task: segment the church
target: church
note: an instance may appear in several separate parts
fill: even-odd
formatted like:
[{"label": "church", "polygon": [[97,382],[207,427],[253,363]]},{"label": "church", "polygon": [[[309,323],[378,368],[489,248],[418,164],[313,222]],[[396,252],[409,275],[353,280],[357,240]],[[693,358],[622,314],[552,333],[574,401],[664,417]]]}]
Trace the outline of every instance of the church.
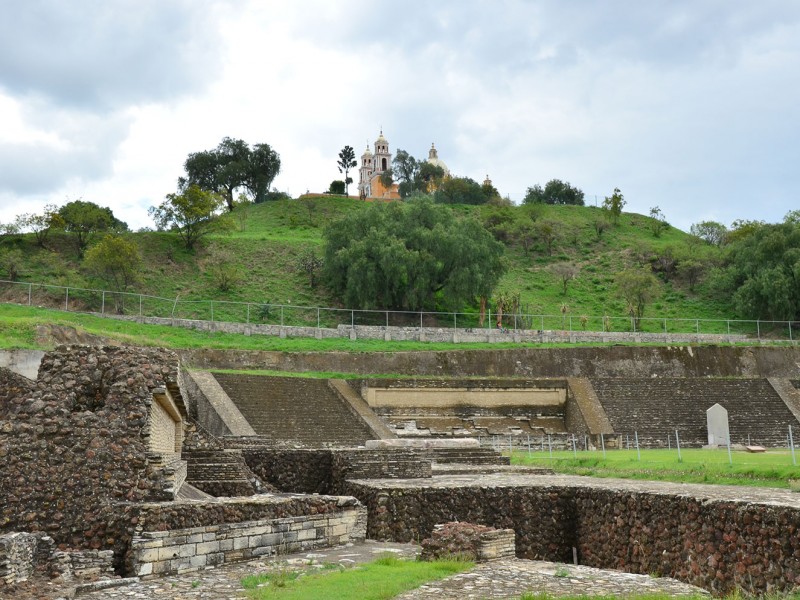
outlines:
[{"label": "church", "polygon": [[[370,150],[368,144],[361,158],[361,164],[359,174],[359,194],[362,198],[401,199],[396,182],[387,188],[380,180],[380,175],[392,167],[392,155],[389,149],[389,144],[381,130],[378,138],[374,143],[374,152]],[[427,162],[442,168],[446,176],[451,175],[445,163],[438,158],[438,152],[432,143]]]}]

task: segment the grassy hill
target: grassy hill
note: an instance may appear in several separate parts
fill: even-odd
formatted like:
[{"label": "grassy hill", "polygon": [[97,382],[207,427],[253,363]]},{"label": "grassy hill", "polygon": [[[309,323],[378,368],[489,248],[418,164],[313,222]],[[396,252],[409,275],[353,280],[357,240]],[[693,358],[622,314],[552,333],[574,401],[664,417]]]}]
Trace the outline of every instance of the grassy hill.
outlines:
[{"label": "grassy hill", "polygon": [[[194,252],[187,251],[174,233],[142,232],[129,234],[139,248],[145,264],[141,281],[134,291],[164,298],[231,300],[314,306],[340,306],[338,299],[322,286],[311,287],[308,276],[297,267],[298,257],[310,248],[322,253],[322,230],[325,225],[365,206],[360,200],[328,197],[279,201],[241,207],[233,213],[238,229],[230,234],[205,237]],[[619,223],[598,236],[594,224],[603,211],[594,207],[560,206],[536,206],[536,219],[555,222],[561,233],[550,254],[542,243],[535,244],[527,251],[511,243],[506,250],[508,269],[497,291],[519,292],[525,312],[559,315],[565,304],[569,315],[625,316],[625,305],[616,295],[615,274],[637,263],[649,268],[648,258],[669,247],[676,253],[697,253],[705,250],[692,236],[670,227],[657,238],[648,227],[650,217],[624,212]],[[79,287],[103,287],[83,268],[79,255],[65,234],[53,233],[47,251],[35,245],[32,234],[0,237],[0,253],[17,252],[19,260],[19,280]],[[646,317],[732,318],[729,304],[708,299],[701,281],[693,292],[677,274],[668,281],[659,279]],[[240,277],[226,292],[220,289],[207,265],[214,248],[227,252],[234,260]],[[569,261],[580,269],[576,279],[570,282],[565,295],[561,280],[549,270],[552,264]],[[489,207],[455,206],[454,210],[487,219],[496,208]],[[505,210],[518,219],[529,207],[513,207]],[[0,278],[6,275],[0,265]]]}]

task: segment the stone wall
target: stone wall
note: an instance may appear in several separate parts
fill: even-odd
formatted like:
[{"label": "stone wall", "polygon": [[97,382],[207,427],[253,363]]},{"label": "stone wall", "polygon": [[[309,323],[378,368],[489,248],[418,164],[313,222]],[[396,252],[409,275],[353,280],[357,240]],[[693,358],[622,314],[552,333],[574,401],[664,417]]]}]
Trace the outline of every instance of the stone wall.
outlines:
[{"label": "stone wall", "polygon": [[364,541],[366,531],[366,511],[363,507],[353,506],[347,509],[325,514],[220,524],[168,531],[146,532],[132,540],[130,561],[132,573],[137,576],[162,575],[198,570],[206,567],[250,560],[263,556],[277,555],[354,542]]},{"label": "stone wall", "polygon": [[148,415],[153,402],[153,393],[176,379],[178,357],[165,350],[112,347],[61,347],[44,355],[36,383],[30,386],[4,374],[0,387],[6,397],[0,406],[0,489],[4,491],[0,510],[0,532],[19,531],[46,532],[64,547],[106,549],[115,546],[115,534],[109,530],[115,503],[123,501],[170,500],[176,474],[165,463],[148,454],[150,439]]},{"label": "stone wall", "polygon": [[425,450],[375,449],[312,449],[290,450],[261,448],[243,449],[243,454],[248,467],[264,481],[285,492],[304,493],[338,493],[346,488],[345,479],[390,478],[431,478],[431,458]]},{"label": "stone wall", "polygon": [[488,526],[499,529],[513,529],[516,534],[516,551],[518,557],[563,562],[572,562],[572,547],[576,545],[576,522],[574,490],[565,488],[500,487],[441,488],[412,485],[380,489],[349,480],[343,491],[358,498],[367,507],[369,515],[367,533],[367,538],[387,541],[410,542],[430,537],[437,524],[454,521],[464,521]]},{"label": "stone wall", "polygon": [[305,352],[291,353],[264,351],[197,349],[179,351],[183,360],[196,368],[261,369],[297,372],[312,371],[371,374],[376,373],[392,373],[423,376],[469,377],[474,376],[499,377],[725,377],[782,377],[800,380],[800,347],[689,346],[613,346],[609,347],[542,348],[519,348],[496,350],[355,353],[343,352]]},{"label": "stone wall", "polygon": [[498,528],[512,528],[516,533],[517,557],[572,563],[572,546],[577,548],[580,565],[673,577],[721,594],[740,588],[752,594],[791,589],[800,584],[800,507],[793,501],[755,502],[742,491],[740,500],[702,495],[694,497],[690,489],[672,495],[665,484],[663,492],[614,489],[613,484],[533,485],[432,486],[349,481],[346,492],[359,498],[369,508],[368,538],[404,542],[429,537],[437,524],[448,521],[465,521]]},{"label": "stone wall", "polygon": [[[137,563],[153,561],[142,561],[133,542],[135,540],[170,538],[161,544],[166,547],[178,544],[186,530],[205,529],[204,533],[209,534],[224,526],[260,522],[271,522],[302,517],[326,516],[330,517],[359,510],[360,503],[353,498],[319,495],[304,496],[292,494],[282,494],[240,498],[218,498],[211,502],[196,501],[189,503],[130,503],[119,506],[110,526],[117,539],[117,557],[124,560],[123,572],[130,574],[135,572]],[[240,531],[237,535],[234,527],[227,527],[231,538],[249,535]],[[153,535],[158,532],[170,532],[161,538]],[[203,548],[203,554],[214,552],[210,549]],[[186,558],[186,556],[171,557],[172,551],[168,558]],[[198,542],[183,540],[190,544]]]},{"label": "stone wall", "polygon": [[164,325],[204,331],[231,333],[247,335],[266,335],[283,337],[339,338],[379,340],[419,341],[463,343],[615,343],[656,343],[669,344],[692,343],[728,343],[743,342],[749,339],[746,335],[681,333],[647,333],[541,330],[498,330],[490,328],[411,327],[352,325],[339,324],[337,328],[290,326],[268,324],[225,322],[159,317],[145,317],[95,313],[104,317],[149,324]]}]

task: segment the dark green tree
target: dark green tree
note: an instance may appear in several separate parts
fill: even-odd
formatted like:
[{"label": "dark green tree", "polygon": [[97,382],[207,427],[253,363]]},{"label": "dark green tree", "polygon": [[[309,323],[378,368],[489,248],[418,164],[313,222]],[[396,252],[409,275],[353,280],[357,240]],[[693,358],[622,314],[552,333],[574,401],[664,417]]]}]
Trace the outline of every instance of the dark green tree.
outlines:
[{"label": "dark green tree", "polygon": [[219,212],[224,206],[224,200],[217,194],[195,185],[191,185],[180,193],[167,194],[165,201],[157,207],[150,207],[148,213],[161,231],[170,229],[176,231],[188,249],[193,249],[198,240],[212,232],[232,229],[236,226],[227,218],[219,216]]},{"label": "dark green tree", "polygon": [[584,192],[578,188],[571,186],[568,182],[564,182],[558,179],[551,179],[543,188],[538,184],[528,188],[523,203],[529,204],[576,205],[584,206]]},{"label": "dark green tree", "polygon": [[340,152],[338,156],[337,166],[340,173],[343,173],[345,177],[344,181],[345,185],[344,193],[348,196],[349,184],[353,182],[353,180],[349,175],[349,170],[357,166],[354,149],[347,144]]},{"label": "dark green tree", "polygon": [[488,199],[480,185],[469,177],[449,177],[444,180],[434,194],[435,201],[438,203],[449,204],[470,204],[474,205],[486,203]]},{"label": "dark green tree", "polygon": [[251,195],[255,203],[260,203],[272,199],[269,191],[273,181],[280,171],[280,156],[267,143],[254,144],[250,154],[244,184],[246,188]]},{"label": "dark green tree", "polygon": [[86,249],[91,239],[96,233],[110,231],[118,232],[127,231],[127,224],[117,219],[110,208],[100,206],[94,203],[81,200],[74,200],[61,207],[58,212],[64,231],[74,238],[78,251],[82,255]]},{"label": "dark green tree", "polygon": [[401,198],[405,198],[411,195],[415,191],[420,167],[420,163],[412,156],[404,150],[398,149],[392,161],[392,175],[394,179],[398,184],[398,190]]},{"label": "dark green tree", "polygon": [[251,149],[247,143],[242,140],[225,137],[215,149],[191,153],[184,162],[185,177],[179,178],[179,188],[186,189],[193,185],[205,190],[219,194],[225,199],[229,212],[234,210],[234,191],[243,186],[253,196],[255,203],[266,200],[270,185],[280,170],[280,156],[266,144],[257,144]]},{"label": "dark green tree", "polygon": [[727,227],[720,223],[713,221],[704,221],[691,225],[689,233],[715,246],[720,246],[724,244],[728,233]]},{"label": "dark green tree", "polygon": [[777,320],[800,320],[800,225],[790,222],[775,224],[760,224],[748,222],[746,234],[731,237],[727,243],[722,275],[718,278],[725,282],[720,292],[728,297],[732,296],[735,309],[741,317]]},{"label": "dark green tree", "polygon": [[329,186],[328,193],[336,195],[344,195],[346,190],[346,186],[345,181],[339,180],[333,180]]},{"label": "dark green tree", "polygon": [[504,271],[502,258],[503,248],[479,222],[471,217],[457,218],[449,208],[436,205],[427,198],[419,198],[403,203],[375,204],[328,226],[324,231],[325,251],[323,278],[331,290],[340,297],[346,306],[358,308],[405,309],[415,310],[436,307],[461,308],[476,301],[480,296],[489,297]]}]

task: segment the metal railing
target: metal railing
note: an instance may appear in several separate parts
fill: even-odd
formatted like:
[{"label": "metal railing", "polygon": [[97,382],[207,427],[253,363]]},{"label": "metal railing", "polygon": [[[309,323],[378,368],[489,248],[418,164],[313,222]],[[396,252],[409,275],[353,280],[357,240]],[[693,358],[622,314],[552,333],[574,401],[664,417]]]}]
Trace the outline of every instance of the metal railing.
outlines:
[{"label": "metal railing", "polygon": [[[453,312],[368,310],[301,306],[254,301],[201,300],[159,297],[145,294],[26,282],[0,280],[0,302],[114,316],[155,317],[206,321],[322,328],[335,328],[339,326],[373,326],[478,330],[496,328],[496,314],[489,310],[482,322],[479,313]],[[503,331],[618,332],[668,334],[710,334],[745,336],[755,339],[796,342],[799,323],[788,321],[742,320],[727,319],[630,317],[529,314],[506,314],[502,316]]]}]

